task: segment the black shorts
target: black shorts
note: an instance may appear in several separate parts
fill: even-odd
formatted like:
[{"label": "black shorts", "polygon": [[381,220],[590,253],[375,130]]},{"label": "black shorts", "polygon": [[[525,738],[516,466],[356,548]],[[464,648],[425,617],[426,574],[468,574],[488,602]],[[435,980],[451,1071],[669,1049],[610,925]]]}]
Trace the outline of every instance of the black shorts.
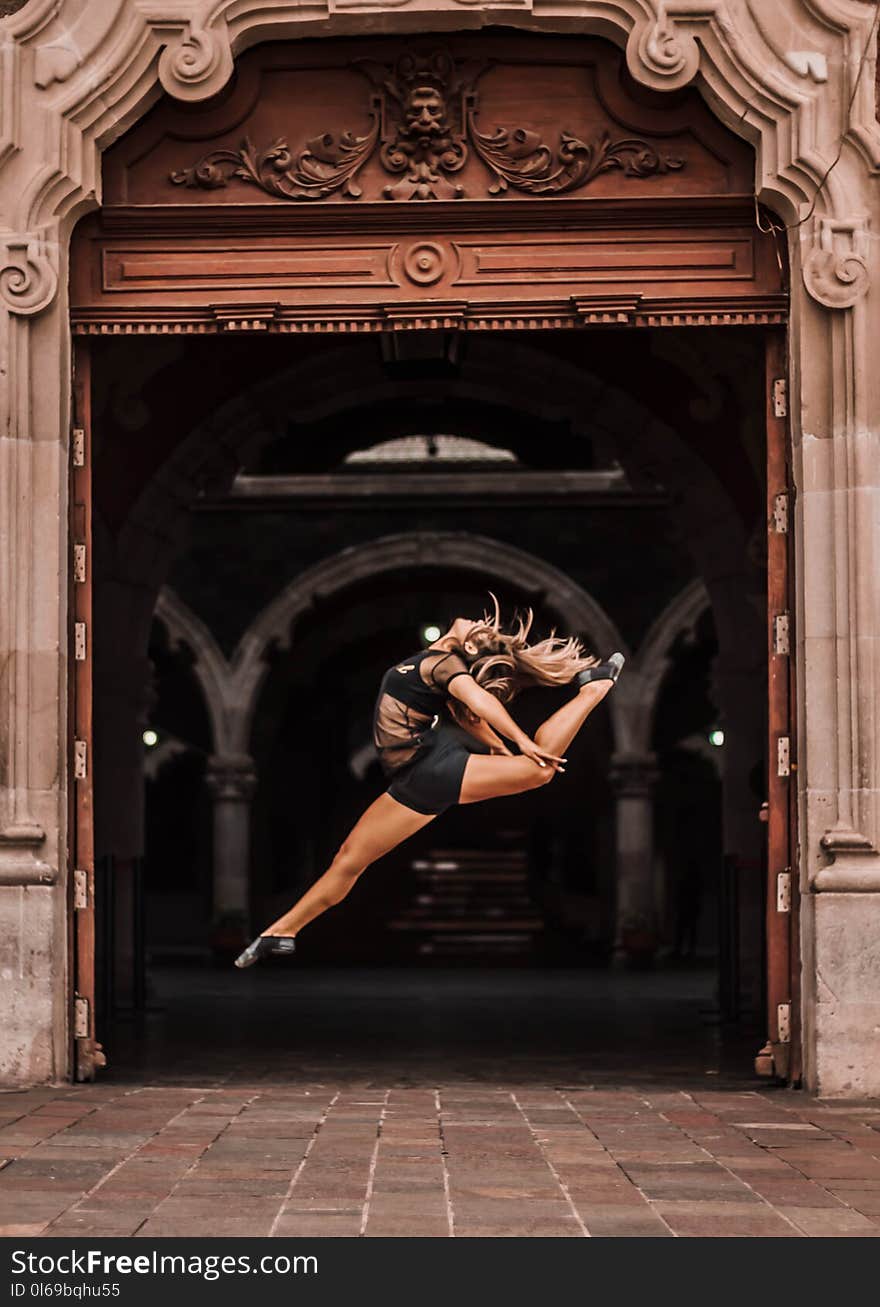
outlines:
[{"label": "black shorts", "polygon": [[490,749],[455,724],[444,720],[426,734],[416,759],[402,768],[395,774],[387,791],[396,801],[416,812],[425,815],[437,815],[458,803],[465,767],[472,753],[488,754]]}]

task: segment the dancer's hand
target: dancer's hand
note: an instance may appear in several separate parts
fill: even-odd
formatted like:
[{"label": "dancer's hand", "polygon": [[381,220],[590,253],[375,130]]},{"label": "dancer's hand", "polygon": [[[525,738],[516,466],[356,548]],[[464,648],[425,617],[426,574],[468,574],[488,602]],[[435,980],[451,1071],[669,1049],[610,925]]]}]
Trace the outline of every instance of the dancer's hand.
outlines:
[{"label": "dancer's hand", "polygon": [[567,759],[552,755],[529,738],[526,737],[518,742],[521,755],[528,758],[542,767],[552,767],[554,771],[564,772]]},{"label": "dancer's hand", "polygon": [[497,742],[490,742],[490,754],[497,756],[506,756],[510,757],[514,756],[509,748],[501,740],[496,737]]}]

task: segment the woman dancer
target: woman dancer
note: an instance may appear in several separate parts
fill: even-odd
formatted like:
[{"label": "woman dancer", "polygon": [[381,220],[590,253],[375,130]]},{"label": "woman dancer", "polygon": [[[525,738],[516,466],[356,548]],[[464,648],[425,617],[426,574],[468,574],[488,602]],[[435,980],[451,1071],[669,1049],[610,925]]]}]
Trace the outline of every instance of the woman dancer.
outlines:
[{"label": "woman dancer", "polygon": [[[347,895],[363,871],[450,807],[528,791],[548,783],[565,765],[564,753],[588,716],[613,686],[626,660],[616,652],[605,663],[586,655],[579,640],[552,636],[529,646],[528,637],[533,617],[531,610],[509,632],[502,629],[498,603],[493,594],[494,612],[477,621],[458,617],[443,636],[424,650],[389,668],[383,677],[374,713],[374,742],[391,785],[365,812],[344,841],[328,869],[285,914],[273,923],[242,952],[234,965],[245,968],[271,954],[293,954],[297,932]],[[577,692],[536,730],[534,741],[517,725],[504,706],[528,685],[562,686],[577,683]]]}]

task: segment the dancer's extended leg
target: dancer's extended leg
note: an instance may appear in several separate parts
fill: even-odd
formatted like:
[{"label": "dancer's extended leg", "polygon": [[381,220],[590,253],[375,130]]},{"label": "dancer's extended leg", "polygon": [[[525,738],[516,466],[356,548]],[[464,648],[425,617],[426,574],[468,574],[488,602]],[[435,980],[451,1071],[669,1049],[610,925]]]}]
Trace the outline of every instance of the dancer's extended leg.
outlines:
[{"label": "dancer's extended leg", "polygon": [[[522,792],[542,786],[552,780],[556,772],[551,766],[543,767],[525,757],[488,756],[475,754],[469,758],[465,770],[459,802],[465,804]],[[535,742],[549,753],[561,757],[589,715],[613,687],[613,680],[596,680],[582,686],[574,696],[544,722],[534,734]]]},{"label": "dancer's extended leg", "polygon": [[610,680],[601,680],[588,683],[580,688],[577,694],[541,724],[535,733],[534,741],[551,754],[562,757],[589,715],[612,689],[614,683]]},{"label": "dancer's extended leg", "polygon": [[262,935],[292,936],[328,908],[340,902],[348,893],[366,868],[433,820],[434,816],[417,813],[401,804],[386,793],[382,795],[367,809],[343,842],[328,869],[284,915],[263,931]]}]

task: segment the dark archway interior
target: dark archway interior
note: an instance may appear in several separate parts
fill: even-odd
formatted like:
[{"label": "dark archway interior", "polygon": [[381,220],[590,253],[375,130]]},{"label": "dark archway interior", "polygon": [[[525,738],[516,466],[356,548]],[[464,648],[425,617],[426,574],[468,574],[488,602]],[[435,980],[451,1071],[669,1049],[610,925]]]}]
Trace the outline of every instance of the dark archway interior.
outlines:
[{"label": "dark archway interior", "polygon": [[[307,337],[107,340],[95,343],[96,688],[99,854],[120,864],[143,855],[147,962],[167,1003],[164,966],[228,964],[237,929],[214,911],[212,805],[205,772],[218,747],[198,673],[199,650],[151,615],[164,585],[199,619],[227,660],[259,613],[300,573],[335,554],[393,535],[434,531],[470,533],[515,547],[557,570],[598,603],[637,657],[664,611],[695,579],[704,582],[712,605],[671,633],[650,727],[641,747],[655,759],[653,827],[654,934],[649,951],[621,948],[616,847],[617,755],[634,746],[614,738],[610,711],[603,705],[572,748],[567,776],[539,793],[451,812],[363,878],[347,902],[303,935],[299,967],[540,967],[589,974],[612,963],[640,968],[646,990],[673,967],[694,966],[706,1002],[748,1016],[760,1003],[761,838],[756,819],[763,778],[763,526],[762,339],[757,329],[566,331],[452,340],[442,333],[389,350],[377,335],[331,347]],[[500,581],[488,554],[483,575],[425,563],[407,572],[384,572],[314,597],[286,646],[269,646],[247,746],[257,779],[251,807],[248,905],[253,925],[261,926],[317,875],[382,781],[368,748],[372,700],[383,669],[418,646],[425,627],[481,608],[490,589],[508,606],[532,604],[540,630],[566,625],[545,592]],[[384,442],[424,436],[478,441],[459,462],[440,459],[436,447],[362,456]],[[517,709],[531,727],[559,701],[545,690],[524,696]],[[137,776],[117,760],[147,731]],[[126,715],[111,689],[131,667]],[[396,478],[421,477],[420,494],[400,494]],[[332,478],[336,496],[318,495],[315,478]],[[240,478],[260,478],[259,493],[240,494]],[[369,496],[352,490],[365,475],[375,480]]]}]

